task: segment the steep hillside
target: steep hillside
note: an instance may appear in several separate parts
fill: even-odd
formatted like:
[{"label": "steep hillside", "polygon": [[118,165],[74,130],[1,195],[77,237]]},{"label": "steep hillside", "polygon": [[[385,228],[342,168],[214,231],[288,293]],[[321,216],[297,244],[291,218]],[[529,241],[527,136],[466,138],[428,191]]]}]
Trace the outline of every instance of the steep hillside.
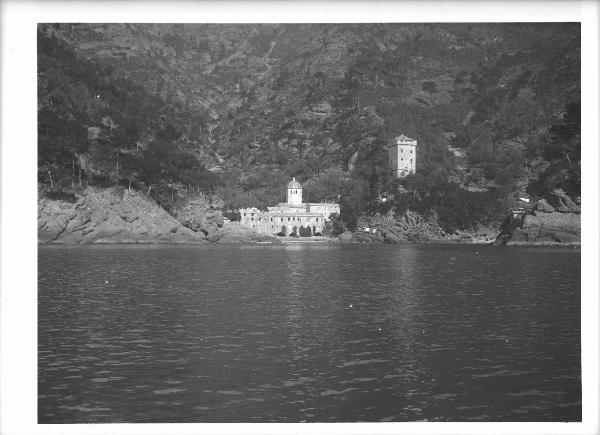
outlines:
[{"label": "steep hillside", "polygon": [[[169,211],[193,192],[215,192],[224,202],[224,209],[248,205],[263,206],[283,200],[282,186],[293,175],[303,181],[309,201],[340,199],[344,224],[352,229],[360,215],[392,212],[399,216],[407,209],[435,216],[446,231],[469,228],[482,222],[497,221],[519,195],[543,196],[558,186],[576,198],[579,188],[580,24],[514,24],[434,24],[162,25],[122,24],[40,25],[38,31],[39,128],[40,141],[39,180],[48,191],[121,184],[144,192]],[[400,131],[419,140],[417,174],[402,181],[403,189],[390,177],[385,146]]]}]

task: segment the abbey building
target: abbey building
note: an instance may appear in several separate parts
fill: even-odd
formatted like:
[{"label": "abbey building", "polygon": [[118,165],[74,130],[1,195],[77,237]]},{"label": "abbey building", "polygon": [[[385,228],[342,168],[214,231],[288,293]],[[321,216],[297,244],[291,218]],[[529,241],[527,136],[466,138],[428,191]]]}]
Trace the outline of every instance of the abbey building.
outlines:
[{"label": "abbey building", "polygon": [[286,202],[268,208],[266,213],[255,208],[240,209],[241,225],[255,230],[260,233],[264,233],[303,236],[309,236],[321,234],[326,223],[333,213],[339,214],[340,208],[337,203],[302,203],[302,185],[294,178],[288,184]]}]

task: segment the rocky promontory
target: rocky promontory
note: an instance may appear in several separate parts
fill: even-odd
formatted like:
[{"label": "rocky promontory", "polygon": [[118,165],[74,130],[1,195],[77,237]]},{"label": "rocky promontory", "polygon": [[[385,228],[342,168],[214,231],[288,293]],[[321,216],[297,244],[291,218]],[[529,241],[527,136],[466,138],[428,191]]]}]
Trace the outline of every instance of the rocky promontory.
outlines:
[{"label": "rocky promontory", "polygon": [[82,192],[58,199],[40,195],[38,202],[38,242],[43,243],[63,243],[68,244],[91,243],[178,243],[201,242],[204,237],[186,227],[142,193],[118,187],[106,189],[87,187]]},{"label": "rocky promontory", "polygon": [[500,228],[500,233],[493,245],[530,245],[534,244],[547,245],[577,245],[581,243],[581,225],[580,206],[561,190],[555,190],[550,194],[537,201],[535,206],[521,214],[507,216]]},{"label": "rocky promontory", "polygon": [[204,243],[208,242],[229,243],[281,243],[277,237],[265,234],[260,234],[235,222],[225,223],[221,212],[222,202],[218,197],[196,193],[180,200],[171,208],[169,213],[141,192],[120,187],[104,188],[87,187],[81,191],[54,197],[41,193],[38,202],[38,243],[78,244],[97,243]]}]

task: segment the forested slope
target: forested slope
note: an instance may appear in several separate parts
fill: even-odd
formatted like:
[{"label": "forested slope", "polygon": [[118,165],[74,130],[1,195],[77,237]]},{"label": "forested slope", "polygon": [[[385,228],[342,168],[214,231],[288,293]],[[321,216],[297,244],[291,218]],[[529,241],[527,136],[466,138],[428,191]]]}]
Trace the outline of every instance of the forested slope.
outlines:
[{"label": "forested slope", "polygon": [[[169,212],[198,192],[222,198],[224,210],[250,205],[262,207],[284,200],[283,185],[294,175],[303,182],[308,201],[340,200],[344,224],[352,229],[360,215],[393,212],[400,216],[408,209],[438,219],[444,230],[467,229],[481,223],[498,222],[519,196],[541,197],[559,187],[575,200],[580,189],[580,24],[506,24],[162,25],[122,24],[38,25],[38,84],[39,178],[41,194],[69,198],[87,185],[105,187],[119,185],[144,192]],[[417,174],[399,182],[390,177],[385,144],[401,132],[418,140]]]}]

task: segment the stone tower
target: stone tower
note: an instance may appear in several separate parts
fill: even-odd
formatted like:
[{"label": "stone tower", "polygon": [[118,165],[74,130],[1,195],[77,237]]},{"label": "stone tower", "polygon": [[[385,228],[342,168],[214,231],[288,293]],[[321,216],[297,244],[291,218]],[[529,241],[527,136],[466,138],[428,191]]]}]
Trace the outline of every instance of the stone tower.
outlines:
[{"label": "stone tower", "polygon": [[395,138],[388,148],[389,154],[389,160],[390,166],[398,178],[401,178],[416,171],[416,156],[417,140],[408,137],[402,134]]},{"label": "stone tower", "polygon": [[302,187],[300,183],[293,177],[292,181],[288,183],[287,190],[287,203],[294,205],[302,205]]}]

